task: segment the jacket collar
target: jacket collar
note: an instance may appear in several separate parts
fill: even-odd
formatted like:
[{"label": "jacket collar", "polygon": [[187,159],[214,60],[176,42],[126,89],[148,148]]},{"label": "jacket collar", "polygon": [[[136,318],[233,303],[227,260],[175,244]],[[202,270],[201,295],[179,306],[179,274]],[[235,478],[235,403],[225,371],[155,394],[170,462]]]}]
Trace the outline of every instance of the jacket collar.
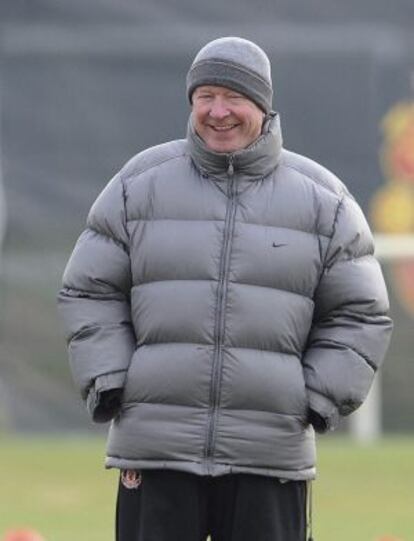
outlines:
[{"label": "jacket collar", "polygon": [[248,180],[254,180],[264,177],[277,167],[280,159],[282,147],[282,139],[279,116],[277,112],[271,112],[265,121],[262,135],[247,148],[231,153],[219,153],[209,149],[195,131],[193,124],[192,115],[190,115],[187,132],[187,138],[190,154],[196,166],[202,173],[211,175],[220,180],[227,181],[229,177],[228,172],[230,163],[232,162],[235,174]]}]

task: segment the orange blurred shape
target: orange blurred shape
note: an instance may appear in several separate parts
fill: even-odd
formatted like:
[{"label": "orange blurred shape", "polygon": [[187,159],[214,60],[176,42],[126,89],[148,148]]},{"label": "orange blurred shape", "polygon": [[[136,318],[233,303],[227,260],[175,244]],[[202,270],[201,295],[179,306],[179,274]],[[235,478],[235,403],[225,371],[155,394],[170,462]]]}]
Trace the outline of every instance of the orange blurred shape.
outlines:
[{"label": "orange blurred shape", "polygon": [[401,539],[393,536],[384,536],[379,538],[375,541],[402,541]]},{"label": "orange blurred shape", "polygon": [[6,533],[2,540],[3,541],[45,541],[44,537],[35,531],[31,529],[17,529],[15,530],[11,530]]}]

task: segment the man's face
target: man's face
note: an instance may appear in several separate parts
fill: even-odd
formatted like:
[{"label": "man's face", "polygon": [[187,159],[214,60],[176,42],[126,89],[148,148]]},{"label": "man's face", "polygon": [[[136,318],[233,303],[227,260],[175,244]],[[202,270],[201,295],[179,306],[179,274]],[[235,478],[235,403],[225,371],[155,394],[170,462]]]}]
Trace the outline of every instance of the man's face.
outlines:
[{"label": "man's face", "polygon": [[245,96],[235,91],[221,86],[207,85],[197,87],[192,96],[192,111],[195,130],[211,150],[222,153],[230,153],[248,147],[261,133],[264,113],[255,103]]}]

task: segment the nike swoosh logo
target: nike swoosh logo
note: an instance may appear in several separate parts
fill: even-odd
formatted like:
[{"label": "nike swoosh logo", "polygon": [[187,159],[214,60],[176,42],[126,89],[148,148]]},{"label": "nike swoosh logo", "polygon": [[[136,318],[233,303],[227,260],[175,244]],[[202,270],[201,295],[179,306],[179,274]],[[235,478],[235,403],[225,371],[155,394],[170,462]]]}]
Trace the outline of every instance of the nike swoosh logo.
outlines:
[{"label": "nike swoosh logo", "polygon": [[287,246],[287,244],[285,243],[279,243],[273,242],[272,246],[276,248],[281,247]]}]

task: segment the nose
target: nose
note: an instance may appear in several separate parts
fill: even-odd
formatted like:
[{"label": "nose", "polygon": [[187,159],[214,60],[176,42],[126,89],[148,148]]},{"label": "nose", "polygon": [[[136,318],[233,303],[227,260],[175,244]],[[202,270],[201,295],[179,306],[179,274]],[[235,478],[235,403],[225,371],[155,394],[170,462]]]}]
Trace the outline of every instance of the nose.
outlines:
[{"label": "nose", "polygon": [[213,101],[211,105],[211,108],[209,113],[210,117],[211,117],[215,119],[220,120],[226,117],[230,114],[230,112],[224,100],[221,99],[221,97],[216,97]]}]

